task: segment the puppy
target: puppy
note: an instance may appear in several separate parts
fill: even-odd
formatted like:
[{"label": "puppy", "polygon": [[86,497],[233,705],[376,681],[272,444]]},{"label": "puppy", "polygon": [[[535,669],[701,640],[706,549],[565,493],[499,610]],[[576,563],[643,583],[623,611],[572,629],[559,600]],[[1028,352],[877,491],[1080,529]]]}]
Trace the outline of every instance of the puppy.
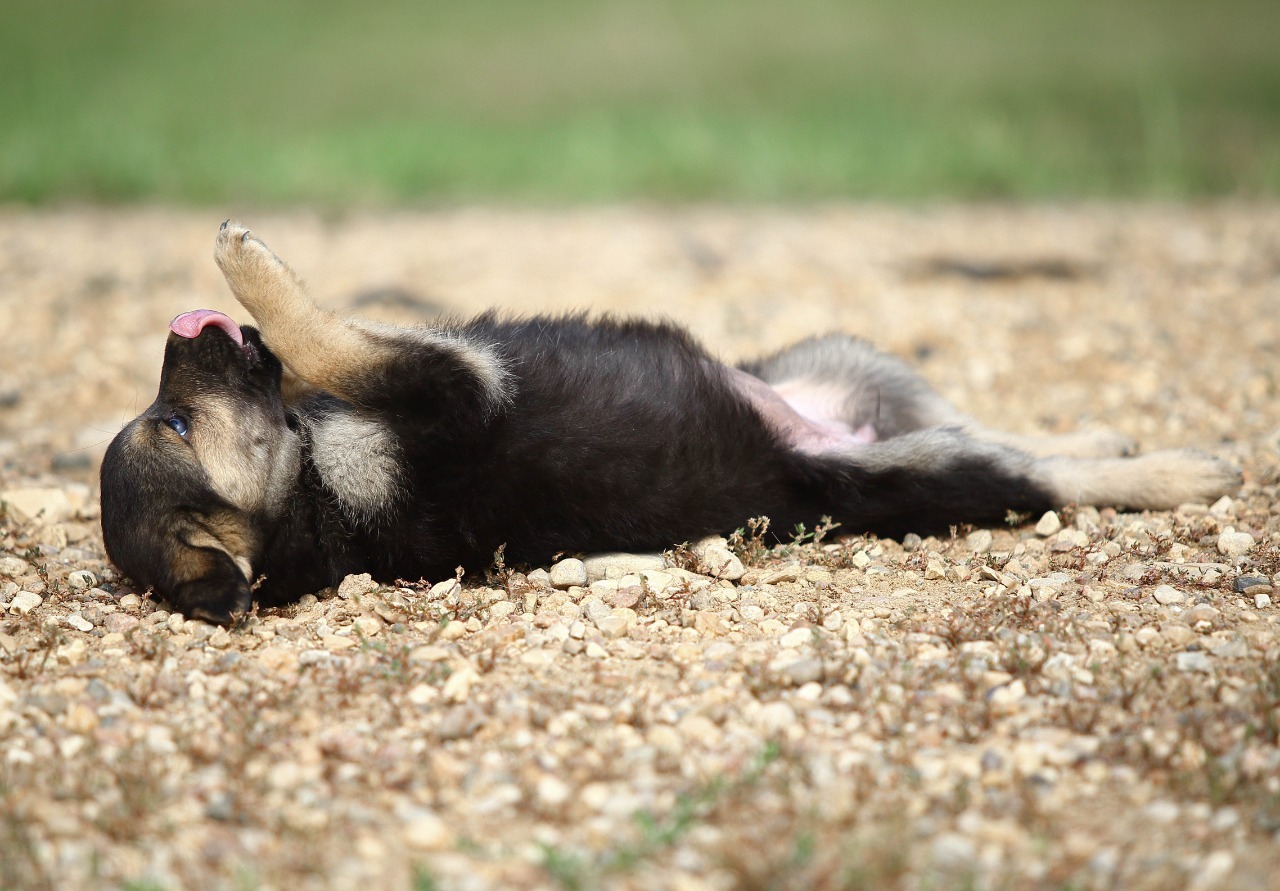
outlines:
[{"label": "puppy", "polygon": [[[892,536],[943,531],[953,524],[1000,524],[1011,511],[1032,516],[1068,502],[1159,509],[1190,501],[1207,502],[1238,488],[1238,470],[1198,451],[1167,451],[1129,458],[1129,441],[1111,433],[1023,439],[986,430],[955,410],[901,363],[848,336],[819,337],[737,368],[725,366],[670,323],[576,317],[506,320],[493,314],[439,327],[401,328],[337,316],[314,305],[288,267],[248,230],[228,221],[217,235],[215,257],[234,295],[259,325],[240,327],[222,313],[196,309],[172,320],[156,401],[114,438],[101,469],[102,526],[107,551],[120,570],[188,615],[224,625],[258,601],[278,605],[362,571],[380,580],[451,576],[457,566],[485,568],[501,545],[509,562],[545,562],[560,552],[657,549],[741,526],[748,517],[768,516],[779,531],[829,515],[846,530]],[[281,380],[285,369],[307,386],[286,399]]]}]

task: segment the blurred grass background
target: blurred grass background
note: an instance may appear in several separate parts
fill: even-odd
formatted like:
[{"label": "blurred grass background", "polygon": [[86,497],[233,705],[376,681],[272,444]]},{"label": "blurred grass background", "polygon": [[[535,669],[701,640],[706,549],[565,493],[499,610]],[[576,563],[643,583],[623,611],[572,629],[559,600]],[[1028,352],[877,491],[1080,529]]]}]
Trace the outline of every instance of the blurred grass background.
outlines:
[{"label": "blurred grass background", "polygon": [[0,200],[41,203],[71,200],[360,204],[501,201],[928,199],[1107,197],[1145,198],[1266,197],[1280,194],[1280,3],[1275,0],[914,0],[629,0],[601,3],[584,0],[387,0],[366,4],[318,0],[196,2],[192,0],[0,0]]}]

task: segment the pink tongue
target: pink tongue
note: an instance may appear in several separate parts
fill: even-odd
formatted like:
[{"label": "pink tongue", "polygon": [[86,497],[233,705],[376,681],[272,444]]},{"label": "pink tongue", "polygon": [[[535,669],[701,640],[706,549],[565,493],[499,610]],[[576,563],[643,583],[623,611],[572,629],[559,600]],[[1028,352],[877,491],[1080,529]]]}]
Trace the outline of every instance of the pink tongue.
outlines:
[{"label": "pink tongue", "polygon": [[238,345],[243,346],[243,340],[240,329],[232,319],[223,313],[211,310],[202,309],[186,312],[176,317],[170,324],[170,330],[185,338],[196,338],[204,328],[211,325],[220,328],[230,336]]}]

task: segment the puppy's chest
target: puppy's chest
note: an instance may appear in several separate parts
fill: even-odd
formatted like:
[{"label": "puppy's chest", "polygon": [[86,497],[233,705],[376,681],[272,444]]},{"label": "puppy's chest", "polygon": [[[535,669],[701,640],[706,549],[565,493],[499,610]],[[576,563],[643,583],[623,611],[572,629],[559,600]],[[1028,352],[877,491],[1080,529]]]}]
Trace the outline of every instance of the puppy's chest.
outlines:
[{"label": "puppy's chest", "polygon": [[312,419],[310,425],[311,459],[323,486],[336,497],[344,513],[354,520],[364,522],[376,521],[391,512],[403,491],[405,477],[403,451],[397,437],[383,424],[350,410],[328,411]]}]

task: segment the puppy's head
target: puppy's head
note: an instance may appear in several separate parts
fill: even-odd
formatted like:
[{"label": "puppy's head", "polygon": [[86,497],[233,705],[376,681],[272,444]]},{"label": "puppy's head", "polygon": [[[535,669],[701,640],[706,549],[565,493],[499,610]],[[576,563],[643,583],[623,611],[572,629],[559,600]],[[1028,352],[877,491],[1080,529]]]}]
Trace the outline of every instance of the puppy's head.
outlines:
[{"label": "puppy's head", "polygon": [[225,624],[238,612],[250,609],[252,575],[267,531],[283,509],[289,487],[297,479],[300,451],[297,437],[289,427],[280,390],[282,367],[253,327],[238,327],[229,317],[213,311],[199,310],[181,315],[171,323],[157,398],[140,416],[124,427],[109,446],[101,470],[102,525],[106,549],[112,561],[138,584],[150,587],[187,615]]}]

